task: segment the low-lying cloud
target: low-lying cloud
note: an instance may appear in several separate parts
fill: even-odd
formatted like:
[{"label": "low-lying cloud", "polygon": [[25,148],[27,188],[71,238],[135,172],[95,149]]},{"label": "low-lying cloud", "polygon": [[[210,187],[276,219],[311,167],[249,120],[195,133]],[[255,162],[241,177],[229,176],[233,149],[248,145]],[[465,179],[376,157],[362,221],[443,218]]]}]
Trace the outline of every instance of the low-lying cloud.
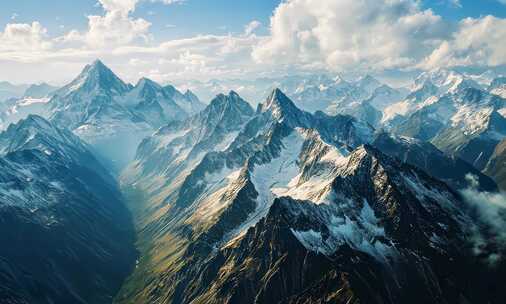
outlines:
[{"label": "low-lying cloud", "polygon": [[469,182],[469,187],[461,191],[461,193],[465,201],[472,208],[485,231],[476,232],[473,240],[475,243],[475,254],[487,254],[489,262],[492,264],[503,258],[502,254],[506,249],[506,193],[479,192],[478,187],[478,181],[477,177],[469,174],[465,177]]}]

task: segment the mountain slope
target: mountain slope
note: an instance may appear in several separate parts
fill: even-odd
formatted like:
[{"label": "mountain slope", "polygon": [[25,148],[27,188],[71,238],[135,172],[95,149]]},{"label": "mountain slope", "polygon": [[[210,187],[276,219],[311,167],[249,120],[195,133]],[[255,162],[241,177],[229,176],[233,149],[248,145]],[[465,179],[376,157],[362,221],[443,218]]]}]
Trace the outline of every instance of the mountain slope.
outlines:
[{"label": "mountain slope", "polygon": [[171,122],[183,120],[187,117],[196,113],[201,109],[202,105],[196,96],[189,92],[184,95],[171,86],[163,87],[148,79],[141,79],[135,87],[125,83],[98,59],[91,64],[86,66],[79,76],[67,85],[55,92],[54,97],[49,101],[50,109],[50,120],[59,126],[71,129],[77,135],[92,145],[97,152],[106,159],[111,160],[111,166],[117,169],[122,168],[135,157],[135,149],[143,138],[162,126]]},{"label": "mountain slope", "polygon": [[17,98],[22,96],[24,91],[28,88],[28,85],[15,85],[5,81],[1,81],[3,82],[0,82],[0,102],[10,98]]},{"label": "mountain slope", "polygon": [[69,84],[58,90],[49,102],[50,108],[49,119],[59,127],[70,129],[81,138],[92,145],[97,152],[106,159],[110,160],[112,167],[120,168],[132,159],[135,152],[135,148],[142,138],[153,131],[153,127],[140,115],[121,102],[123,97],[132,87],[126,84],[101,62],[97,60],[92,65],[87,65],[78,77]]},{"label": "mountain slope", "polygon": [[371,144],[380,150],[384,153],[411,165],[418,167],[433,176],[445,182],[457,190],[468,187],[468,181],[466,177],[469,173],[477,177],[480,188],[483,191],[493,192],[497,191],[497,187],[492,179],[485,175],[468,163],[459,158],[451,157],[445,154],[430,143],[412,138],[394,136],[385,132],[382,132],[376,135],[375,139]]},{"label": "mountain slope", "polygon": [[497,95],[503,98],[506,98],[506,77],[501,77],[493,80],[488,88],[488,91],[493,94]]},{"label": "mountain slope", "polygon": [[37,98],[41,98],[49,96],[52,92],[56,91],[59,88],[50,85],[46,83],[42,83],[38,84],[34,84],[27,88],[22,96],[26,97]]},{"label": "mountain slope", "polygon": [[135,253],[130,216],[123,204],[114,180],[79,139],[68,131],[60,129],[38,116],[30,116],[16,124],[12,125],[0,135],[0,226],[2,232],[0,238],[0,298],[10,303],[108,303],[132,268],[135,260]]},{"label": "mountain slope", "polygon": [[[117,303],[140,302],[211,303],[317,303],[317,290],[326,291],[326,296],[335,301],[392,302],[451,302],[455,297],[474,302],[478,299],[495,299],[485,292],[485,285],[494,281],[483,281],[476,258],[472,256],[472,243],[468,235],[476,227],[459,196],[443,183],[410,166],[401,164],[369,146],[360,146],[373,140],[371,128],[348,116],[329,117],[322,113],[311,114],[301,111],[279,90],[275,90],[250,118],[229,123],[239,132],[224,146],[199,144],[202,154],[194,154],[182,145],[194,138],[195,130],[214,130],[222,111],[206,111],[217,114],[193,122],[194,129],[168,128],[149,139],[139,148],[137,161],[129,171],[124,172],[123,183],[135,185],[128,189],[146,201],[134,201],[133,207],[143,212],[137,220],[140,232],[142,260],[116,299]],[[152,155],[157,160],[170,154],[170,159],[153,162],[153,166],[162,163],[161,172],[143,171]],[[471,291],[461,286],[476,284],[476,289]],[[396,281],[396,286],[381,283]]]},{"label": "mountain slope", "polygon": [[391,128],[392,132],[404,136],[411,137],[426,141],[430,141],[439,149],[446,153],[462,159],[482,170],[498,142],[506,136],[506,121],[499,111],[506,106],[506,101],[500,97],[478,89],[465,87],[463,88],[457,87],[454,91],[439,98],[433,98],[428,102]]},{"label": "mountain slope", "polygon": [[382,121],[386,126],[395,126],[399,123],[409,119],[410,116],[417,111],[422,111],[426,107],[430,107],[442,97],[455,95],[459,92],[469,89],[482,90],[481,86],[471,78],[465,75],[452,70],[440,69],[424,72],[416,78],[409,94],[405,100],[388,106],[384,111]]},{"label": "mountain slope", "polygon": [[[163,216],[166,229],[171,232],[170,242],[184,243],[178,250],[171,246],[168,261],[172,266],[153,280],[157,286],[164,286],[161,290],[148,285],[143,287],[141,294],[122,294],[117,302],[136,300],[183,303],[305,303],[318,303],[323,297],[338,302],[356,301],[377,303],[390,302],[452,302],[455,297],[473,302],[485,299],[501,302],[497,294],[489,294],[487,289],[495,280],[485,282],[475,258],[471,253],[471,240],[465,238],[473,228],[472,220],[461,210],[464,206],[459,197],[445,185],[411,167],[402,165],[369,146],[359,147],[350,154],[322,141],[317,132],[283,126],[270,136],[265,146],[259,150],[237,171],[224,165],[216,170],[206,164],[206,174],[192,181],[205,186],[193,188],[193,196],[185,196],[183,205],[176,201],[177,206]],[[469,284],[476,287],[471,290],[462,287]]]},{"label": "mountain slope", "polygon": [[[323,298],[330,303],[364,302],[368,303],[439,302],[454,302],[455,297],[473,302],[486,298],[496,300],[473,276],[461,275],[467,271],[477,273],[476,267],[469,263],[464,241],[466,220],[460,211],[458,197],[442,184],[409,167],[403,167],[369,147],[361,147],[339,163],[328,189],[331,194],[325,203],[307,199],[302,201],[284,197],[275,199],[266,217],[262,219],[240,239],[208,256],[195,257],[194,247],[187,251],[188,257],[193,256],[193,265],[181,270],[175,293],[162,294],[160,300],[167,301],[171,295],[176,303],[320,303]],[[460,287],[470,283],[476,284],[473,290]]]},{"label": "mountain slope", "polygon": [[128,127],[135,128],[143,128],[146,122],[119,103],[117,99],[122,95],[129,91],[131,88],[120,79],[108,68],[100,61],[98,60],[91,65],[87,65],[78,77],[69,84],[55,92],[55,96],[51,99],[52,113],[51,120],[60,126],[70,128],[72,131],[78,129],[81,136],[93,138],[93,130],[99,131],[108,125],[115,126],[115,122],[122,123],[117,127],[123,127],[128,124]]},{"label": "mountain slope", "polygon": [[506,190],[506,139],[505,139],[497,145],[484,171],[488,175],[492,177],[498,184],[502,190]]},{"label": "mountain slope", "polygon": [[157,128],[171,121],[185,119],[189,114],[184,110],[174,101],[172,99],[164,88],[156,83],[143,77],[132,90],[126,94],[124,103],[134,110],[135,113],[140,116],[146,121],[150,123],[153,127]]}]

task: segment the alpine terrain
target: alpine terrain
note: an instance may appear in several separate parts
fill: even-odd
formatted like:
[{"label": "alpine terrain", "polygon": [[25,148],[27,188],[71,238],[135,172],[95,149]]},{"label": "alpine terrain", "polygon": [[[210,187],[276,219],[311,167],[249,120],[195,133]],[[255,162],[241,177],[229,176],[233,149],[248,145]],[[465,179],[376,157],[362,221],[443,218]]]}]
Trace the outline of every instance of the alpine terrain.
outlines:
[{"label": "alpine terrain", "polygon": [[0,1],[0,304],[506,304],[506,124],[506,0],[278,0],[264,1],[106,0],[43,1]]},{"label": "alpine terrain", "polygon": [[506,222],[505,170],[506,102],[502,95],[502,78],[494,74],[493,79],[442,69],[421,73],[410,87],[394,89],[371,76],[348,80],[323,74],[280,77],[273,81],[261,80],[262,88],[272,87],[263,101],[254,105],[233,90],[218,94],[205,104],[190,90],[181,91],[169,84],[162,85],[144,76],[133,85],[125,82],[97,59],[68,84],[58,89],[45,84],[29,86],[22,96],[11,98],[2,104],[0,147],[0,303],[82,304],[173,303],[181,304],[264,303],[504,303],[506,298],[501,279],[506,277],[504,230]]}]

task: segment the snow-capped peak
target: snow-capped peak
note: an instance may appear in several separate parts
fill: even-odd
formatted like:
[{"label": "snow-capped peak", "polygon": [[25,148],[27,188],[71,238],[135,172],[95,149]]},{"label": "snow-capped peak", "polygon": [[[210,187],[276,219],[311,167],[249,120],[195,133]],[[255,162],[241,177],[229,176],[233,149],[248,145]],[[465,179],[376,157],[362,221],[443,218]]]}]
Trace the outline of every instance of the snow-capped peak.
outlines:
[{"label": "snow-capped peak", "polygon": [[[202,112],[200,116],[204,117],[208,120],[220,119],[231,120],[237,119],[244,116],[249,116],[253,114],[253,108],[234,91],[230,91],[228,95],[220,94],[215,97],[211,102]],[[239,117],[233,117],[238,115]]]},{"label": "snow-capped peak", "polygon": [[419,88],[428,82],[430,82],[438,88],[438,94],[455,93],[461,90],[468,88],[473,88],[480,89],[481,87],[477,82],[461,73],[451,70],[439,68],[437,69],[423,73],[415,80],[415,88]]},{"label": "snow-capped peak", "polygon": [[84,150],[84,147],[76,137],[68,131],[59,129],[51,123],[38,115],[29,115],[28,117],[16,123],[9,126],[5,132],[0,133],[0,150],[2,154],[21,149],[37,149],[49,155],[56,150],[63,153],[64,147],[66,146],[70,146],[74,148],[78,147]]},{"label": "snow-capped peak", "polygon": [[262,108],[263,111],[271,110],[275,112],[285,112],[300,111],[295,105],[279,88],[275,88],[270,94]]},{"label": "snow-capped peak", "polygon": [[86,65],[82,72],[72,82],[56,92],[56,95],[65,96],[79,90],[83,90],[89,92],[100,90],[114,94],[122,94],[128,91],[131,88],[118,77],[106,66],[99,60],[95,60],[92,64]]}]

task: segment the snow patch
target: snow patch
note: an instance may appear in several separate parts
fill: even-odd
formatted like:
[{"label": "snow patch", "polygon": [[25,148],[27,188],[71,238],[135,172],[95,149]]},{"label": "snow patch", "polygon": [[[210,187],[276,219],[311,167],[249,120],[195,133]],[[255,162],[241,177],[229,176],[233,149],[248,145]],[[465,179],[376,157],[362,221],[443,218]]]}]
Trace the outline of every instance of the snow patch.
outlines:
[{"label": "snow patch", "polygon": [[239,238],[251,227],[257,224],[260,220],[266,216],[272,204],[275,197],[280,196],[288,190],[288,186],[293,179],[298,175],[299,171],[298,161],[300,152],[305,139],[299,132],[299,130],[295,130],[288,136],[282,140],[282,149],[279,156],[268,163],[253,166],[251,174],[251,180],[258,194],[256,201],[257,204],[255,210],[251,213],[246,221],[227,235],[231,242]]},{"label": "snow patch", "polygon": [[374,212],[366,200],[363,201],[363,206],[358,215],[352,214],[355,206],[350,200],[344,199],[343,205],[349,210],[339,210],[339,204],[335,211],[330,215],[326,216],[323,223],[326,227],[328,231],[324,236],[322,232],[311,230],[303,231],[291,230],[295,237],[309,250],[329,256],[335,253],[341,245],[346,244],[355,249],[370,255],[383,262],[387,262],[389,257],[394,253],[393,245],[384,243],[379,240],[385,238],[385,232],[383,227],[379,226],[379,219],[375,216]]}]

